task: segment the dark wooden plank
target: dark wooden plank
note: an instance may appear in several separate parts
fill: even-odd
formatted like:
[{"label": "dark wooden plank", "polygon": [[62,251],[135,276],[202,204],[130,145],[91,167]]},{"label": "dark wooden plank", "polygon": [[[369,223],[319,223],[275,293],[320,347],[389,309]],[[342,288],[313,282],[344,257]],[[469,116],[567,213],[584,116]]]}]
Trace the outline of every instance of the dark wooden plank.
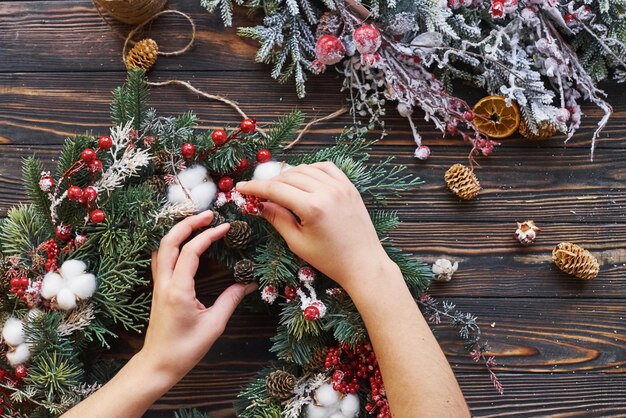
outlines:
[{"label": "dark wooden plank", "polygon": [[[442,346],[455,370],[472,409],[478,416],[505,416],[509,414],[532,416],[565,413],[601,416],[626,413],[626,405],[623,401],[626,379],[624,368],[626,361],[626,328],[622,317],[626,314],[626,302],[615,300],[593,301],[546,299],[537,298],[512,300],[503,298],[488,299],[455,299],[459,307],[478,315],[484,334],[500,364],[497,369],[506,391],[504,396],[499,396],[491,386],[486,372],[466,355],[454,332],[445,326],[438,326],[435,331]],[[174,409],[185,406],[200,406],[215,409],[227,408],[239,389],[270,357],[263,346],[273,331],[272,320],[253,314],[238,313],[230,323],[225,335],[197,368],[183,381],[155,405],[155,409]],[[122,347],[121,352],[133,352]],[[125,341],[136,341],[128,336]]]},{"label": "dark wooden plank", "polygon": [[[112,30],[102,19],[91,1],[64,1],[0,2],[0,72],[65,71],[99,71],[124,69],[121,57],[123,38]],[[258,69],[261,65],[254,63],[255,45],[235,35],[237,28],[224,28],[217,14],[210,14],[200,6],[200,1],[168,1],[168,8],[182,11],[190,15],[197,25],[196,41],[192,50],[179,57],[160,57],[155,69],[217,70],[222,69]],[[187,43],[191,35],[190,24],[180,16],[164,16],[153,25],[150,34],[159,44],[162,51],[178,50]],[[244,26],[253,25],[254,21],[243,12],[238,17],[238,23]],[[113,24],[118,31],[124,34],[128,33],[129,27],[122,24]]]},{"label": "dark wooden plank", "polygon": [[[124,82],[124,73],[82,73],[0,74],[0,143],[27,144],[58,144],[68,135],[91,130],[98,132],[109,128],[109,105],[112,89]],[[346,104],[347,96],[340,91],[340,80],[337,74],[330,72],[322,76],[312,78],[307,99],[298,100],[291,84],[278,85],[265,70],[258,72],[154,72],[150,78],[157,81],[175,78],[192,82],[197,87],[213,94],[220,94],[239,102],[244,111],[266,124],[296,107],[301,109],[311,118],[329,114]],[[176,114],[192,109],[200,116],[203,126],[212,127],[238,122],[238,115],[224,105],[202,99],[179,87],[153,88],[151,104],[165,114]],[[599,116],[593,108],[585,108],[587,116],[579,133],[565,147],[562,136],[544,141],[529,141],[522,138],[505,140],[493,158],[510,148],[519,149],[519,160],[526,160],[525,152],[529,149],[541,149],[548,156],[554,147],[559,152],[576,147],[588,153],[590,137]],[[624,133],[626,108],[626,95],[614,99],[615,113],[598,148],[626,148]],[[411,151],[413,141],[406,120],[399,117],[395,109],[390,109],[386,122],[388,136],[384,140],[384,144],[406,146],[407,153]],[[461,139],[445,138],[416,112],[415,121],[427,144],[433,147],[434,154],[444,152],[436,146],[463,145]],[[303,143],[314,144],[328,140],[328,136],[336,134],[353,121],[348,114],[338,119],[313,128]],[[467,89],[475,98],[480,97],[480,93]],[[480,158],[481,163],[488,159]]]}]

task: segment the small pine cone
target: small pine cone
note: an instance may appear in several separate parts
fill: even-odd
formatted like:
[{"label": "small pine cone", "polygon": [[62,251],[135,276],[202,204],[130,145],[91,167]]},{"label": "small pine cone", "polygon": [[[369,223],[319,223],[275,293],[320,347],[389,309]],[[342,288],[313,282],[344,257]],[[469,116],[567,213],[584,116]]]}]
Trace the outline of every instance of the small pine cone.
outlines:
[{"label": "small pine cone", "polygon": [[225,245],[231,248],[236,249],[243,249],[249,244],[252,234],[252,230],[249,224],[243,221],[234,221],[230,223],[230,229],[224,238]]},{"label": "small pine cone", "polygon": [[160,193],[165,193],[168,187],[168,184],[164,176],[160,175],[153,175],[148,178],[147,183],[152,186]]},{"label": "small pine cone", "polygon": [[326,369],[325,365],[328,352],[328,347],[321,347],[315,351],[312,356],[309,362],[305,367],[305,371],[313,373],[319,372]]},{"label": "small pine cone", "polygon": [[255,268],[255,264],[252,260],[248,259],[244,259],[239,261],[235,264],[234,271],[234,278],[237,283],[248,283],[254,281]]},{"label": "small pine cone", "polygon": [[343,21],[339,14],[335,12],[325,12],[320,18],[316,30],[316,39],[324,35],[330,35],[337,36],[340,32],[343,26]]},{"label": "small pine cone", "polygon": [[127,54],[125,58],[125,65],[128,70],[135,69],[141,69],[147,71],[151,69],[156,63],[158,56],[158,45],[153,39],[147,38],[137,42],[131,50]]},{"label": "small pine cone", "polygon": [[545,121],[539,122],[537,126],[537,133],[533,132],[528,125],[525,120],[522,118],[518,129],[520,134],[526,138],[531,140],[546,139],[552,137],[556,134],[558,130],[555,124]]},{"label": "small pine cone", "polygon": [[598,275],[600,266],[596,258],[591,253],[580,246],[572,243],[564,242],[557,245],[553,251],[552,256],[553,260],[559,269],[566,273],[585,280],[595,279]]},{"label": "small pine cone", "polygon": [[296,385],[296,377],[290,373],[282,370],[276,370],[269,374],[266,379],[266,389],[269,396],[279,400],[285,400],[293,396]]},{"label": "small pine cone", "polygon": [[158,172],[165,172],[165,168],[168,163],[170,162],[170,154],[168,151],[164,150],[160,150],[155,153],[152,160],[153,160],[155,170]]},{"label": "small pine cone", "polygon": [[225,221],[225,217],[219,213],[220,212],[214,210],[213,213],[213,218],[210,225],[208,226],[213,227],[215,227],[224,223]]},{"label": "small pine cone", "polygon": [[470,200],[477,196],[481,189],[480,184],[476,176],[471,169],[461,164],[455,164],[446,171],[444,178],[449,189],[459,197],[464,200]]}]

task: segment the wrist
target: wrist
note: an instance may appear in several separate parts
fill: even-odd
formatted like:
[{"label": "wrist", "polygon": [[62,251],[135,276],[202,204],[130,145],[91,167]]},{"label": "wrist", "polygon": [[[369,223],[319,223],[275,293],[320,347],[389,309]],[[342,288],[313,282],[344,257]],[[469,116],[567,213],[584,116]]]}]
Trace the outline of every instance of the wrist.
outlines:
[{"label": "wrist", "polygon": [[183,376],[156,361],[155,356],[148,351],[144,348],[135,354],[128,362],[128,366],[142,377],[147,386],[145,388],[148,393],[152,394],[155,401],[159,398],[175,385]]},{"label": "wrist", "polygon": [[391,260],[385,252],[381,257],[374,258],[370,263],[366,263],[361,270],[357,272],[350,278],[344,282],[345,284],[344,288],[353,300],[357,300],[377,295],[380,288],[403,286],[406,287],[402,274],[398,265]]}]

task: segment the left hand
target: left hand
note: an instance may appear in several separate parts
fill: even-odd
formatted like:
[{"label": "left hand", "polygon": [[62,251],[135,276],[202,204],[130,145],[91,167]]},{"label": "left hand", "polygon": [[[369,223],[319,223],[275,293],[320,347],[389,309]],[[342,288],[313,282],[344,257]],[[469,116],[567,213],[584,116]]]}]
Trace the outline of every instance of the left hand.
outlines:
[{"label": "left hand", "polygon": [[184,241],[188,239],[194,230],[208,226],[214,217],[210,210],[197,215],[189,217],[174,226],[162,240],[159,249],[152,254],[152,271],[154,283],[152,306],[149,323],[143,348],[138,355],[173,384],[179,380],[200,361],[223,332],[228,321],[243,297],[256,289],[256,284],[235,284],[230,286],[218,297],[213,306],[206,308],[196,297],[194,277],[198,269],[200,257],[212,243],[225,235],[231,226],[227,223],[204,231],[180,248]]}]

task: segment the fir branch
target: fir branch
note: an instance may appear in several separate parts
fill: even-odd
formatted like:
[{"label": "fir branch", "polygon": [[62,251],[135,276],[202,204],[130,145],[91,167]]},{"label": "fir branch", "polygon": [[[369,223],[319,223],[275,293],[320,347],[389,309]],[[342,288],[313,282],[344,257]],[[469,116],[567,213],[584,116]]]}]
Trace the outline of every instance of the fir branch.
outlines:
[{"label": "fir branch", "polygon": [[41,190],[39,183],[43,170],[43,166],[39,160],[33,157],[25,158],[23,165],[23,180],[30,200],[38,212],[43,215],[45,219],[50,219],[50,200],[49,195]]}]

